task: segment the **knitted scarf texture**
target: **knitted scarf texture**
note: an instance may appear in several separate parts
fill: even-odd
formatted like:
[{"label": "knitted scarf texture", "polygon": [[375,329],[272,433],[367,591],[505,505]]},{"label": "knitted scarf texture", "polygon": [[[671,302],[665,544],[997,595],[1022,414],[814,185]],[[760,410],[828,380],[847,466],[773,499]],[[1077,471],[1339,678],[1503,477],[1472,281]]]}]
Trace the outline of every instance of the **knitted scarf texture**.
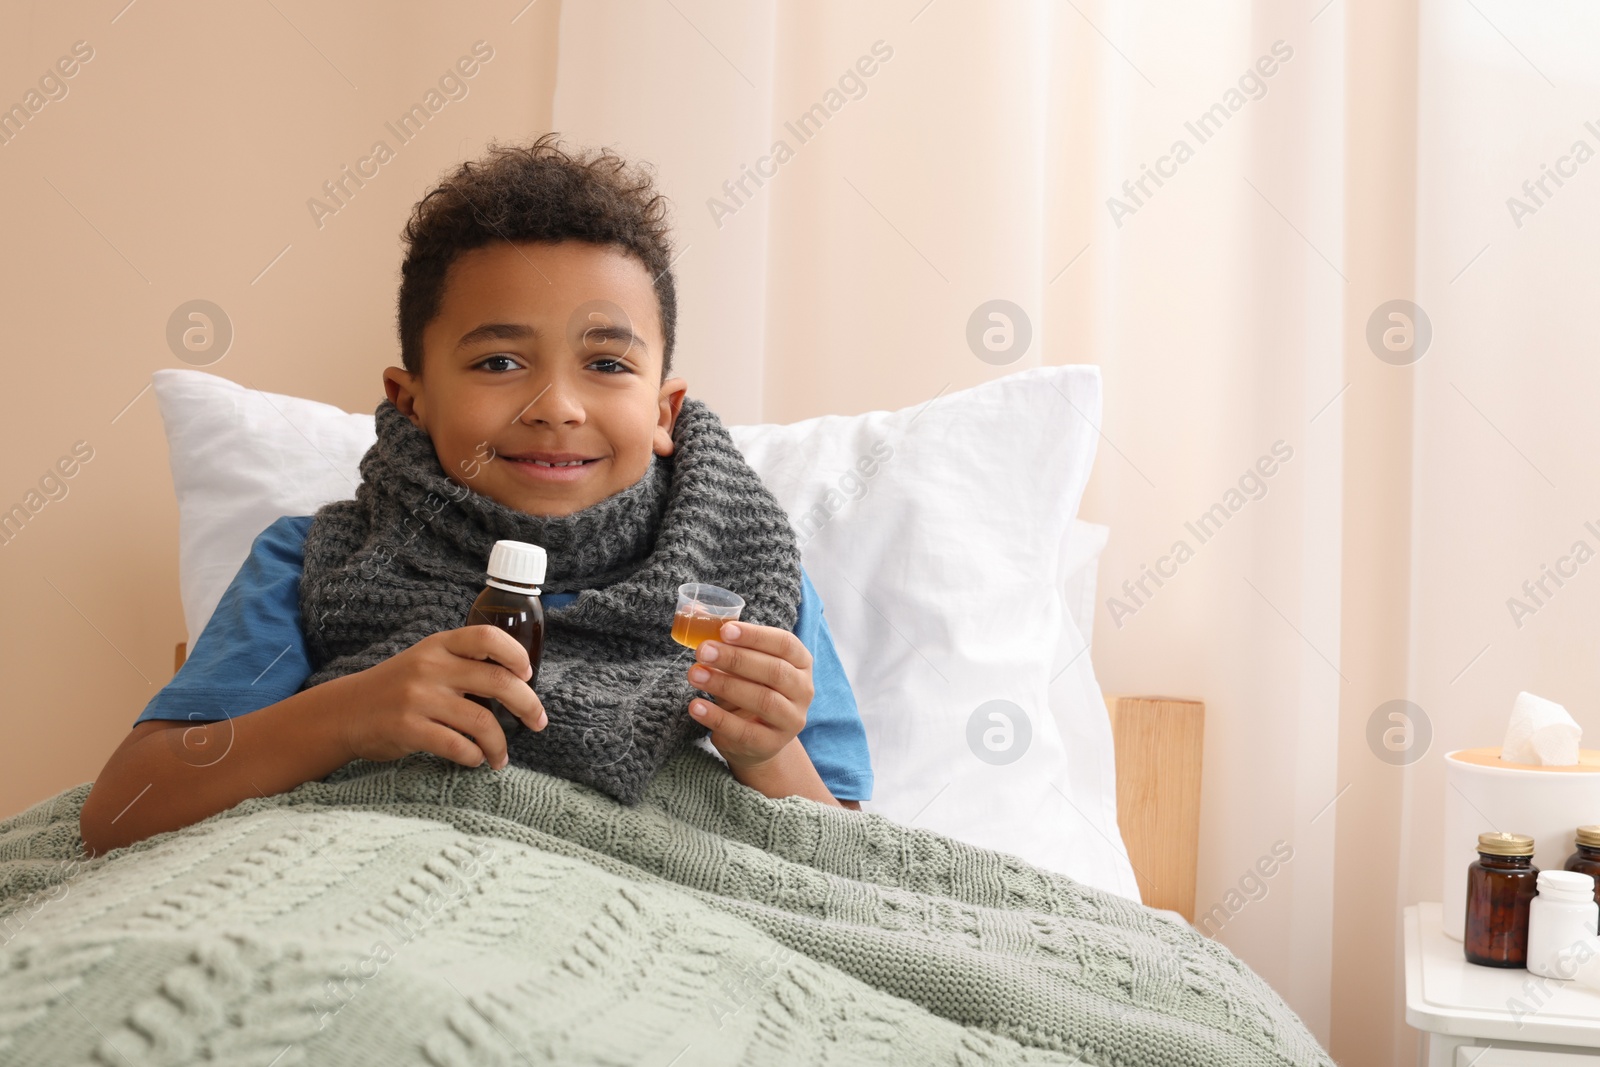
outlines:
[{"label": "knitted scarf texture", "polygon": [[300,594],[301,616],[313,669],[305,688],[371,667],[433,633],[461,627],[484,583],[492,543],[503,538],[542,545],[549,555],[544,593],[577,592],[574,603],[546,610],[545,642],[535,687],[549,717],[544,731],[515,728],[507,738],[511,762],[592,786],[629,805],[638,803],[649,780],[684,743],[707,732],[686,711],[695,690],[684,677],[694,654],[669,638],[679,584],[698,580],[731,589],[746,599],[741,620],[793,630],[800,596],[800,553],[787,515],[738,450],[718,417],[702,401],[686,396],[673,427],[674,454],[656,456],[639,482],[569,516],[532,515],[508,507],[446,476],[427,434],[386,399],[376,410],[377,440],[360,462],[362,481],[354,498],[319,508],[306,538]]}]

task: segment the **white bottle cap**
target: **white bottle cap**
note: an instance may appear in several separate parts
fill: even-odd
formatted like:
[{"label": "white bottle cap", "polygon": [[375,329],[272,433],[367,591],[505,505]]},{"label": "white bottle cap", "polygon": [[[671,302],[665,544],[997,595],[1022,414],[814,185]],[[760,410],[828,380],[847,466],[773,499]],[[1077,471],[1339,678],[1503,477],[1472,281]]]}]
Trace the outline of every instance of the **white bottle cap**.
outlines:
[{"label": "white bottle cap", "polygon": [[491,584],[508,583],[517,592],[535,592],[545,579],[547,556],[545,549],[538,545],[508,540],[499,540],[493,546],[487,568]]},{"label": "white bottle cap", "polygon": [[1592,900],[1594,892],[1594,880],[1592,876],[1576,872],[1554,869],[1541,871],[1537,877],[1536,886],[1540,895],[1562,900]]}]

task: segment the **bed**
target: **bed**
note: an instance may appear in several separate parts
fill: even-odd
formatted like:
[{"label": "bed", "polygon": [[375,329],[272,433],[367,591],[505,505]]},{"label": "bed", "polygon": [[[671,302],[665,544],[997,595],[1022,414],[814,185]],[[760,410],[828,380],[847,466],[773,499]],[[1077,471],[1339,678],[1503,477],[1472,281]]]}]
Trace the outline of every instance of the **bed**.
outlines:
[{"label": "bed", "polygon": [[[286,794],[249,800],[198,824],[89,859],[76,832],[86,782],[0,822],[0,1063],[296,1063],[1331,1063],[1283,1001],[1243,964],[1192,928],[1204,707],[1186,699],[1101,696],[1089,657],[1095,561],[1106,534],[1076,516],[1097,433],[1099,378],[1091,367],[1029,370],[899,411],[729,429],[793,518],[867,725],[879,789],[863,813],[756,795],[698,748],[676,756],[636,808],[523,767],[464,769],[423,753],[383,765],[359,761]],[[354,462],[370,441],[370,419],[186,370],[156,375],[180,506],[180,564],[187,629],[196,634],[257,529],[352,491]],[[1022,441],[1038,459],[1007,479],[973,456]]]},{"label": "bed", "polygon": [[[1169,697],[1106,697],[1106,706],[1114,737],[1118,828],[1139,888],[1139,898],[1146,906],[1173,913],[1187,922],[1193,923],[1198,859],[1199,809],[1205,709],[1203,702]],[[185,662],[187,642],[178,642],[174,652],[174,673]]]}]

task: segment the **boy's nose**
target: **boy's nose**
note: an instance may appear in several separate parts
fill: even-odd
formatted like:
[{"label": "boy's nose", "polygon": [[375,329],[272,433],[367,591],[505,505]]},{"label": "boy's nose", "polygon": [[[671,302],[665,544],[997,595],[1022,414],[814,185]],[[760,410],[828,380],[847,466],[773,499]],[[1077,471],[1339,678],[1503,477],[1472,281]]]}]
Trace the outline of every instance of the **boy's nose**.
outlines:
[{"label": "boy's nose", "polygon": [[518,416],[518,420],[528,425],[543,423],[581,423],[584,419],[584,411],[574,392],[558,379],[551,379],[529,401]]}]

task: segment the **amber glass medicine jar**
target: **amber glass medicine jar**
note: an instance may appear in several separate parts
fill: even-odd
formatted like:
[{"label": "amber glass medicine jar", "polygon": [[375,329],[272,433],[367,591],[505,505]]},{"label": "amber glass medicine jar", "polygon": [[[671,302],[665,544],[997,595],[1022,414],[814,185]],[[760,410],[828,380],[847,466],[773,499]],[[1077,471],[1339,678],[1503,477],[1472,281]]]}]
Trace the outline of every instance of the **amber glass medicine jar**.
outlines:
[{"label": "amber glass medicine jar", "polygon": [[1467,962],[1485,966],[1512,968],[1526,966],[1530,904],[1536,893],[1538,869],[1533,866],[1534,839],[1526,835],[1502,832],[1491,832],[1478,835],[1478,858],[1468,868],[1464,947]]}]

